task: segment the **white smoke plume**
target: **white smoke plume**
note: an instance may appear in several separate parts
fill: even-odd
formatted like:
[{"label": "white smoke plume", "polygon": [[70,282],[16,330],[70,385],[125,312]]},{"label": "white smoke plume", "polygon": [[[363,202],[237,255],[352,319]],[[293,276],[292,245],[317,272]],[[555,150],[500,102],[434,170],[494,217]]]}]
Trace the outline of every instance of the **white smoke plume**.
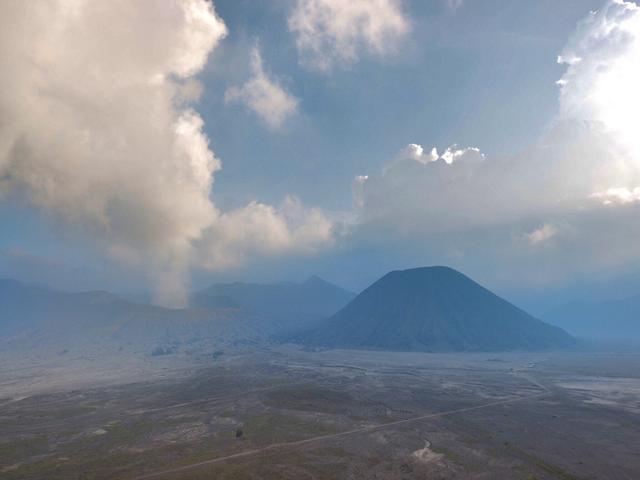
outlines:
[{"label": "white smoke plume", "polygon": [[[220,225],[228,221],[209,199],[214,172],[222,166],[210,148],[201,117],[191,106],[202,90],[195,76],[202,70],[215,46],[225,37],[228,29],[207,0],[110,0],[105,2],[86,0],[5,1],[0,4],[0,196],[14,195],[78,228],[114,256],[145,269],[151,277],[159,302],[178,306],[185,302],[189,264],[226,256],[226,252],[201,250],[203,245],[224,248],[233,243],[234,235],[244,239],[243,218],[237,218],[232,234]],[[266,222],[257,220],[263,212],[256,212],[249,225],[250,232],[269,237],[273,218],[284,219],[284,214],[269,209]],[[314,246],[329,236],[323,229],[320,239],[297,236],[285,220],[276,227],[287,244],[310,240]],[[225,242],[204,238],[224,230]],[[233,258],[245,255],[234,247]]]}]

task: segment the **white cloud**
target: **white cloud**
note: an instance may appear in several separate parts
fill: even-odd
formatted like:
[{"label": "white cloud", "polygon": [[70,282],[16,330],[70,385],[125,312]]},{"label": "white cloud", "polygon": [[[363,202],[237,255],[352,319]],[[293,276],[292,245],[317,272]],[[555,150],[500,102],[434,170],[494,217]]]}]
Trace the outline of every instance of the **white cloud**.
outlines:
[{"label": "white cloud", "polygon": [[[399,151],[395,159],[384,168],[383,173],[387,172],[403,162],[411,161],[416,162],[422,165],[426,165],[432,162],[443,162],[446,164],[451,164],[455,162],[480,162],[484,161],[485,157],[477,147],[470,147],[460,148],[456,145],[452,145],[446,149],[440,154],[435,146],[427,151],[420,145],[415,143],[411,143]],[[363,176],[359,181],[364,182],[369,177]]]},{"label": "white cloud", "polygon": [[[640,255],[639,229],[635,227],[640,203],[640,144],[637,127],[640,121],[640,63],[638,41],[640,34],[640,8],[628,2],[610,1],[601,11],[593,13],[581,25],[561,55],[561,61],[567,64],[567,70],[560,83],[560,113],[547,133],[531,147],[512,157],[484,157],[477,148],[451,147],[441,154],[434,150],[427,152],[417,144],[411,144],[379,174],[359,177],[354,195],[358,216],[351,230],[353,241],[395,246],[405,250],[414,249],[429,257],[432,263],[448,261],[447,252],[458,251],[470,254],[460,256],[461,267],[474,265],[507,283],[533,278],[541,282],[555,282],[579,272],[618,267],[635,262]],[[529,248],[544,245],[550,248]]]},{"label": "white cloud", "polygon": [[296,4],[288,19],[289,30],[295,35],[296,44],[303,63],[312,68],[322,71],[328,71],[336,64],[347,64],[356,61],[363,51],[377,55],[384,55],[394,51],[400,40],[410,31],[410,23],[403,13],[399,0],[296,0]]},{"label": "white cloud", "polygon": [[[502,276],[527,268],[532,275],[526,277],[554,281],[588,267],[595,269],[613,261],[610,251],[601,251],[604,235],[617,235],[636,245],[627,227],[635,211],[627,210],[612,225],[601,207],[605,200],[611,202],[614,193],[618,204],[631,199],[633,190],[608,192],[607,197],[595,197],[593,192],[607,191],[608,185],[617,184],[625,178],[626,170],[611,163],[619,153],[612,137],[589,126],[563,123],[558,125],[537,143],[521,154],[510,157],[484,157],[477,149],[451,148],[436,160],[423,161],[424,151],[415,158],[394,159],[380,174],[360,176],[354,184],[354,202],[358,215],[350,231],[352,242],[384,246],[409,251],[415,248],[428,263],[450,263],[449,252],[456,250],[463,253],[457,261],[461,269],[485,262],[479,270]],[[618,249],[615,261],[629,261],[622,253],[640,254],[640,249]],[[543,261],[527,263],[539,255],[557,255],[551,265]],[[529,246],[547,245],[552,238],[554,248],[530,250]],[[571,234],[559,236],[559,225],[564,225]],[[577,251],[589,257],[591,262],[580,262]],[[598,222],[608,222],[606,230]]]},{"label": "white cloud", "polygon": [[259,254],[276,255],[286,253],[312,253],[332,242],[332,223],[321,210],[314,208],[305,208],[297,198],[288,196],[280,209],[254,201],[245,207],[225,213],[210,228],[204,236],[199,249],[202,255],[199,260],[204,267],[213,269],[233,267],[242,263],[248,254]]},{"label": "white cloud", "polygon": [[477,147],[468,147],[460,149],[455,145],[446,149],[440,157],[448,164],[452,164],[454,162],[480,162],[486,158]]},{"label": "white cloud", "polygon": [[525,236],[528,242],[532,246],[536,246],[547,242],[558,234],[558,228],[552,224],[545,224],[526,235]]},{"label": "white cloud", "polygon": [[412,143],[408,145],[403,149],[401,151],[399,155],[399,159],[411,159],[421,163],[425,164],[429,162],[438,160],[440,157],[435,146],[429,152],[425,152],[421,145]]},{"label": "white cloud", "polygon": [[640,201],[640,186],[633,189],[623,188],[610,188],[605,191],[592,194],[592,198],[600,199],[604,205],[614,205],[618,204],[622,205]]},{"label": "white cloud", "polygon": [[609,132],[615,135],[622,145],[632,151],[635,169],[640,165],[640,137],[637,124],[640,107],[640,27],[640,6],[631,1],[611,0],[598,11],[591,12],[581,24],[558,58],[558,62],[568,65],[566,72],[560,80],[560,108],[562,117],[599,122]]},{"label": "white cloud", "polygon": [[485,156],[481,153],[479,148],[473,147],[458,148],[457,144],[449,147],[439,155],[437,148],[433,147],[427,153],[421,145],[413,143],[402,149],[398,157],[400,159],[411,159],[423,164],[436,161],[441,160],[448,164],[455,162],[480,162],[484,160]]},{"label": "white cloud", "polygon": [[267,74],[264,69],[260,51],[256,46],[251,51],[251,64],[252,78],[240,87],[230,87],[225,94],[225,102],[240,101],[257,114],[271,129],[279,129],[286,120],[297,112],[298,100],[283,89],[281,85]]},{"label": "white cloud", "polygon": [[[203,120],[190,104],[199,97],[202,87],[193,76],[202,70],[212,50],[226,36],[226,27],[207,0],[139,1],[52,0],[35,2],[1,2],[0,6],[0,196],[13,193],[43,211],[64,219],[114,256],[146,269],[161,301],[173,305],[183,302],[190,263],[225,256],[225,251],[197,250],[204,244],[231,250],[236,260],[250,253],[233,244],[247,245],[247,231],[259,238],[285,238],[276,242],[298,251],[306,241],[314,246],[328,235],[321,212],[309,211],[309,222],[323,226],[320,230],[290,226],[285,215],[268,206],[249,205],[243,215],[221,213],[209,198],[214,174],[222,166],[203,131]],[[234,225],[230,232],[217,225]],[[265,250],[283,253],[286,248]]]}]

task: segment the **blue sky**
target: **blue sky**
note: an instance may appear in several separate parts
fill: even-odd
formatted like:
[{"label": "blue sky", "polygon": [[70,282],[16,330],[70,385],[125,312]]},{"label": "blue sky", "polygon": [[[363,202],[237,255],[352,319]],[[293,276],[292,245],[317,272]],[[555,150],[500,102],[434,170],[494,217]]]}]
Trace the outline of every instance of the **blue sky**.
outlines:
[{"label": "blue sky", "polygon": [[[308,202],[334,209],[347,209],[351,203],[350,183],[353,176],[379,169],[405,145],[414,142],[446,147],[452,144],[475,145],[492,154],[510,153],[525,147],[538,138],[557,110],[558,91],[555,82],[565,70],[555,60],[579,20],[591,9],[601,5],[602,1],[514,2],[499,1],[469,2],[452,11],[444,0],[405,2],[404,7],[414,26],[410,35],[404,39],[397,54],[381,59],[366,56],[354,64],[323,74],[308,71],[299,64],[297,53],[286,24],[286,2],[216,2],[216,8],[229,27],[230,35],[215,54],[223,61],[213,65],[201,76],[207,87],[200,109],[215,148],[225,164],[213,193],[223,201],[239,204],[252,197],[276,203],[286,193],[294,193]],[[237,106],[224,106],[224,91],[230,84],[243,81],[248,73],[249,51],[258,40],[266,64],[301,102],[299,114],[276,134],[266,129],[257,117]]]},{"label": "blue sky", "polygon": [[[332,0],[216,1],[183,0],[171,8],[151,2],[81,6],[71,18],[62,1],[21,7],[5,13],[6,36],[0,58],[10,73],[0,105],[6,131],[0,137],[0,275],[53,284],[65,289],[102,288],[119,291],[151,291],[164,303],[179,303],[187,289],[220,280],[299,280],[316,273],[357,291],[388,270],[428,264],[450,264],[495,289],[528,304],[592,296],[596,285],[603,296],[636,292],[638,260],[633,220],[640,202],[640,151],[627,130],[639,98],[635,87],[640,15],[634,3],[599,0],[536,1],[364,0],[349,5]],[[100,18],[108,18],[125,33],[116,39],[100,27]],[[46,14],[69,26],[60,33],[42,21]],[[38,32],[27,39],[23,23]]]}]

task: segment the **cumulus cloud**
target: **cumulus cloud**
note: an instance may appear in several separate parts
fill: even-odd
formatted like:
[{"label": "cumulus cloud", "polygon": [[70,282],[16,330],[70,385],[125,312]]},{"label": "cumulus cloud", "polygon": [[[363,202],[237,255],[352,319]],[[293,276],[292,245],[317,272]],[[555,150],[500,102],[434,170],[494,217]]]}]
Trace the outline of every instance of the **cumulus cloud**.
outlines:
[{"label": "cumulus cloud", "polygon": [[429,152],[425,152],[423,147],[418,144],[411,143],[401,150],[399,154],[399,159],[411,159],[421,163],[425,164],[429,162],[438,160],[439,157],[436,147],[433,147]]},{"label": "cumulus cloud", "polygon": [[363,51],[377,55],[384,55],[394,51],[400,40],[410,31],[410,23],[401,8],[400,0],[297,0],[288,20],[289,30],[294,34],[297,48],[304,64],[311,68],[326,72],[336,64],[348,64],[357,60]]},{"label": "cumulus cloud", "polygon": [[579,27],[560,57],[568,68],[560,83],[560,112],[547,133],[526,150],[510,157],[486,157],[476,148],[451,147],[440,154],[435,149],[426,150],[417,144],[410,144],[378,174],[361,175],[354,183],[354,201],[358,214],[351,233],[359,242],[401,244],[405,248],[418,248],[434,263],[448,260],[452,251],[461,253],[455,258],[463,265],[484,263],[481,270],[492,272],[507,282],[508,272],[524,281],[516,272],[529,269],[529,278],[537,278],[542,282],[554,281],[576,272],[615,266],[633,261],[640,255],[634,218],[640,205],[640,151],[637,132],[640,115],[638,39],[640,35],[640,8],[630,2],[610,1],[602,10],[592,13]]},{"label": "cumulus cloud", "polygon": [[[560,113],[562,117],[598,122],[608,131],[613,133],[624,146],[632,150],[636,157],[640,152],[640,138],[637,127],[638,113],[640,106],[640,26],[640,6],[631,1],[611,0],[602,9],[590,13],[588,17],[580,23],[576,31],[558,58],[558,62],[567,65],[566,72],[559,81],[560,87]],[[635,158],[636,162],[640,163],[640,158]]]},{"label": "cumulus cloud", "polygon": [[[615,146],[615,139],[590,125],[561,123],[522,154],[509,157],[486,157],[476,149],[450,148],[451,155],[424,162],[422,157],[395,159],[380,173],[359,176],[354,183],[354,202],[358,216],[351,228],[352,241],[380,246],[393,245],[405,251],[415,250],[427,263],[455,263],[461,268],[482,264],[478,270],[498,276],[513,274],[526,268],[532,272],[544,270],[538,278],[533,273],[518,279],[534,278],[540,281],[558,281],[575,271],[609,265],[613,257],[604,245],[606,236],[618,235],[635,244],[628,227],[635,209],[627,209],[617,217],[613,231],[605,203],[629,201],[625,191],[608,192],[607,197],[596,197],[593,192],[607,191],[607,185],[617,184],[625,178],[625,168],[616,167],[617,154],[622,154]],[[554,261],[545,261],[531,262],[536,256],[553,256]],[[568,223],[569,234],[560,236],[560,226]],[[590,263],[577,258],[577,251],[589,256]],[[551,245],[555,248],[531,250],[532,246]],[[640,254],[640,248],[631,248],[626,252]],[[620,255],[615,257],[619,262],[631,258]],[[597,222],[607,222],[605,229]],[[508,283],[514,279],[500,278]]]},{"label": "cumulus cloud", "polygon": [[485,159],[485,155],[476,147],[468,147],[460,148],[456,145],[452,145],[446,149],[440,154],[435,146],[427,151],[419,144],[412,143],[401,149],[393,162],[385,168],[385,172],[399,163],[410,160],[426,165],[431,162],[441,161],[447,164],[451,164],[454,162],[480,162]]},{"label": "cumulus cloud", "polygon": [[605,131],[615,138],[618,148],[622,150],[621,154],[611,155],[610,162],[625,174],[618,181],[594,193],[594,198],[600,198],[606,203],[627,203],[635,200],[640,183],[640,137],[637,126],[640,115],[640,20],[640,7],[631,1],[611,0],[601,10],[592,12],[581,23],[559,57],[557,62],[567,65],[567,69],[560,81],[560,116],[564,119],[578,119],[597,123]]},{"label": "cumulus cloud", "polygon": [[604,205],[626,204],[636,202],[640,202],[640,186],[633,189],[621,188],[611,188],[601,192],[595,192],[591,197],[601,200]]},{"label": "cumulus cloud", "polygon": [[531,232],[526,234],[526,238],[529,244],[532,246],[543,244],[547,242],[558,234],[558,229],[555,225],[551,224],[545,224]]},{"label": "cumulus cloud", "polygon": [[451,163],[461,161],[466,162],[479,162],[484,160],[485,156],[481,153],[479,148],[475,147],[458,148],[455,144],[454,146],[447,148],[440,157],[448,164],[453,164]]},{"label": "cumulus cloud", "polygon": [[290,94],[273,78],[265,72],[259,47],[253,47],[251,54],[251,66],[252,78],[240,87],[230,87],[225,94],[225,102],[239,101],[243,103],[254,112],[272,129],[279,129],[286,120],[297,112],[298,100]]},{"label": "cumulus cloud", "polygon": [[474,162],[483,161],[485,157],[477,147],[468,147],[460,148],[456,145],[452,145],[439,154],[437,148],[433,147],[426,153],[421,145],[412,143],[400,151],[399,159],[412,159],[420,163],[425,164],[442,159],[446,164],[451,164],[455,161]]},{"label": "cumulus cloud", "polygon": [[219,221],[213,224],[203,237],[199,250],[204,253],[200,260],[205,267],[216,269],[236,266],[242,263],[247,254],[260,254],[275,255],[284,253],[293,254],[304,254],[313,253],[331,243],[333,224],[320,209],[304,207],[299,199],[288,195],[280,209],[254,201],[243,208],[231,211],[220,216]]},{"label": "cumulus cloud", "polygon": [[[231,234],[243,239],[242,221],[254,235],[261,228],[275,228],[293,244],[298,241],[316,243],[314,232],[300,236],[287,225],[273,223],[272,218],[285,218],[268,208],[257,211],[253,204],[246,208],[255,212],[252,217],[234,216],[234,230],[223,243],[207,237],[220,234],[229,217],[218,210],[209,197],[215,171],[222,167],[203,131],[203,121],[192,105],[203,89],[195,77],[203,68],[211,52],[227,33],[226,26],[207,0],[135,1],[44,0],[37,2],[5,2],[0,5],[0,176],[0,195],[14,195],[73,224],[112,255],[147,270],[161,302],[176,305],[184,301],[189,264],[204,258],[225,256],[222,251],[196,250],[196,244],[226,247],[233,243]],[[261,223],[255,218],[264,213],[268,219]],[[235,246],[233,254],[238,259],[242,254]]]}]

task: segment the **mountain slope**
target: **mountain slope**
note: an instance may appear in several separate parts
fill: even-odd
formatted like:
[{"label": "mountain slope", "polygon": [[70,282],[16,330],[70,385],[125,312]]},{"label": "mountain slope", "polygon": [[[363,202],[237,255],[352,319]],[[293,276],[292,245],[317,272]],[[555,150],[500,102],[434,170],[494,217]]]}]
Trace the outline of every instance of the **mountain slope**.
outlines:
[{"label": "mountain slope", "polygon": [[346,305],[355,295],[314,275],[303,283],[295,283],[287,282],[272,284],[239,283],[221,284],[215,284],[198,292],[192,297],[191,305],[200,308],[217,308],[221,306],[232,306],[239,309],[252,316],[261,318],[268,322],[276,323],[282,326],[297,326],[327,317]]},{"label": "mountain slope", "polygon": [[640,339],[640,294],[625,299],[602,302],[576,302],[559,307],[547,313],[544,318],[551,323],[565,329],[574,335],[592,338],[615,339]]},{"label": "mountain slope", "polygon": [[225,310],[210,311],[183,309],[177,310],[131,302],[111,293],[100,291],[73,293],[60,292],[11,280],[0,280],[0,341],[24,348],[34,345],[51,348],[74,346],[129,346],[139,351],[147,351],[159,344],[175,343],[192,344],[206,340],[225,341],[231,338],[250,337],[249,327],[231,311]]},{"label": "mountain slope", "polygon": [[492,293],[459,272],[446,267],[427,267],[390,272],[366,289],[344,308],[316,328],[297,336],[294,340],[313,345],[349,348],[366,348],[407,351],[449,351],[533,350],[563,347],[573,344],[575,339],[559,328],[549,325],[533,317]]}]

